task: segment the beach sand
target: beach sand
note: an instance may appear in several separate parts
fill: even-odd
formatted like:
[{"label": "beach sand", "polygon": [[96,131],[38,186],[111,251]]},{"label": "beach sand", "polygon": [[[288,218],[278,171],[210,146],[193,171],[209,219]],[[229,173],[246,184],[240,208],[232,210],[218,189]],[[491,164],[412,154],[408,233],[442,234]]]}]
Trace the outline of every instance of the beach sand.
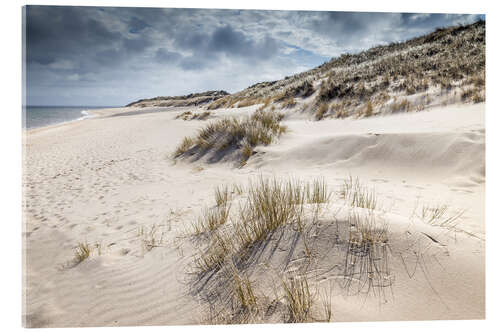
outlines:
[{"label": "beach sand", "polygon": [[[25,131],[24,138],[24,304],[23,319],[27,327],[41,327],[198,324],[204,322],[208,308],[191,291],[192,260],[197,248],[185,233],[204,207],[213,205],[213,189],[219,185],[246,184],[257,176],[292,177],[307,181],[321,176],[332,190],[337,190],[350,175],[376,191],[380,209],[393,234],[391,275],[393,282],[384,299],[333,292],[331,304],[334,321],[415,320],[450,319],[482,319],[485,315],[484,273],[485,265],[484,191],[485,187],[484,140],[484,103],[440,107],[420,112],[359,119],[334,119],[315,122],[292,114],[282,122],[290,130],[270,146],[258,146],[255,153],[244,167],[238,168],[229,163],[208,163],[204,161],[172,160],[171,155],[184,136],[195,134],[207,121],[174,119],[187,108],[112,109],[95,111],[96,117],[66,124]],[[452,229],[426,224],[414,216],[425,206],[447,205],[450,212],[464,211],[456,228]],[[93,249],[91,256],[77,265],[73,259],[77,244],[87,242]],[[248,114],[260,106],[256,105],[245,108],[213,111],[210,118]],[[322,218],[327,222],[335,213],[342,217],[344,205],[338,197]],[[404,253],[403,248],[415,240],[418,233],[423,257],[413,248]],[[315,280],[318,284],[335,278],[325,270]]]}]

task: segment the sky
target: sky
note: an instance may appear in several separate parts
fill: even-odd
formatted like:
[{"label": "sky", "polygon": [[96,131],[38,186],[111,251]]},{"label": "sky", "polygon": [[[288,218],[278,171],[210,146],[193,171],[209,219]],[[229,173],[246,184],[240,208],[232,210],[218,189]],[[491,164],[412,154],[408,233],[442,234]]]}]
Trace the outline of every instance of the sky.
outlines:
[{"label": "sky", "polygon": [[27,6],[25,11],[26,103],[32,105],[119,106],[141,98],[181,95],[208,90],[225,90],[231,94],[258,82],[275,80],[313,68],[344,53],[355,53],[377,45],[406,40],[432,31],[439,27],[470,23],[483,19],[485,15],[449,14],[287,11],[104,7],[41,6]]}]

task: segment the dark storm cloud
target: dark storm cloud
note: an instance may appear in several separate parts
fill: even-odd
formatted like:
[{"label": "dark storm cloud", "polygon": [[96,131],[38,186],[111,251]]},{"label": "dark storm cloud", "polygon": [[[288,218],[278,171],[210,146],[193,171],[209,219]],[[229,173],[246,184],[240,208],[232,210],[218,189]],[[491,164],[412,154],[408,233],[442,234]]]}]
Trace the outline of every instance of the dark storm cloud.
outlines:
[{"label": "dark storm cloud", "polygon": [[27,62],[39,62],[43,64],[50,62],[54,62],[57,58],[66,59],[70,57],[78,57],[83,54],[91,54],[91,49],[98,50],[119,43],[122,37],[120,33],[108,29],[103,23],[90,14],[90,10],[86,8],[72,7],[34,7],[30,6],[27,8],[26,25]]},{"label": "dark storm cloud", "polygon": [[235,29],[228,24],[217,28],[211,33],[205,33],[196,31],[183,33],[175,40],[175,45],[180,48],[192,52],[192,55],[184,58],[181,63],[183,68],[189,70],[198,70],[210,65],[213,60],[217,60],[219,56],[223,55],[229,58],[244,58],[249,62],[254,63],[260,60],[269,58],[278,53],[281,44],[275,39],[268,35],[263,36],[260,40],[256,40],[244,33]]},{"label": "dark storm cloud", "polygon": [[[187,93],[197,89],[225,89],[233,92],[258,81],[274,79],[316,66],[332,57],[348,52],[354,52],[379,44],[403,40],[429,32],[438,27],[472,22],[481,17],[476,15],[323,12],[319,12],[136,8],[36,6],[26,6],[26,44],[28,103],[71,104],[92,104],[96,96],[110,104],[124,104],[134,98]],[[60,102],[65,97],[69,102]]]}]

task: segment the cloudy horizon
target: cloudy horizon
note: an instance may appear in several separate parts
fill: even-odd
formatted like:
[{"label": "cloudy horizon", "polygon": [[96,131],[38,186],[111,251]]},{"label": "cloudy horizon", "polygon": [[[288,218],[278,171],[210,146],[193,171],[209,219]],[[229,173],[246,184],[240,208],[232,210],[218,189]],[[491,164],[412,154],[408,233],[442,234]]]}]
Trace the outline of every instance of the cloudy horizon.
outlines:
[{"label": "cloudy horizon", "polygon": [[258,82],[275,80],[313,68],[343,53],[355,53],[377,45],[403,41],[432,31],[439,27],[471,23],[480,19],[484,19],[484,15],[468,14],[433,14],[292,11],[260,10],[181,9],[160,8],[27,6],[25,14],[26,32],[26,101],[28,105],[124,105],[134,100],[158,96],[179,95],[209,90],[224,90],[233,93]]}]

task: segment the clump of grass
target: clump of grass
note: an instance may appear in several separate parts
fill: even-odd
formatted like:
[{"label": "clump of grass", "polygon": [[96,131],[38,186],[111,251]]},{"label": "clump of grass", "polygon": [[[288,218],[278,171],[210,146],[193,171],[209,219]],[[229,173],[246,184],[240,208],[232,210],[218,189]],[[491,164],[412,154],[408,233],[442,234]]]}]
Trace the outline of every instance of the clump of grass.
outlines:
[{"label": "clump of grass", "polygon": [[208,118],[211,114],[211,112],[210,111],[207,111],[193,115],[191,119],[194,120],[192,119],[204,120]]},{"label": "clump of grass", "polygon": [[228,98],[219,98],[208,105],[207,108],[208,110],[212,110],[220,108],[225,105],[226,102],[227,104]]},{"label": "clump of grass", "polygon": [[337,119],[342,118],[344,118],[348,116],[346,109],[345,103],[332,103],[330,107],[331,111]]},{"label": "clump of grass", "polygon": [[190,111],[187,111],[183,112],[175,117],[175,119],[179,119],[182,118],[184,120],[188,120],[191,115],[192,117],[192,112]]},{"label": "clump of grass", "polygon": [[358,178],[354,179],[351,175],[348,179],[344,180],[341,191],[340,192],[340,196],[350,205],[354,207],[358,207],[363,208],[374,210],[377,206],[377,201],[376,194],[373,188],[371,191],[361,184]]},{"label": "clump of grass", "polygon": [[485,85],[485,77],[484,72],[477,74],[470,77],[463,83],[467,84],[471,84],[477,87],[484,87]]},{"label": "clump of grass", "polygon": [[186,121],[189,120],[204,120],[208,118],[211,114],[211,112],[209,111],[207,111],[199,113],[193,113],[190,111],[186,111],[176,116],[175,119],[177,119],[181,118]]},{"label": "clump of grass", "polygon": [[303,229],[302,225],[305,217],[304,204],[309,203],[327,203],[330,197],[326,184],[323,180],[317,180],[311,183],[302,184],[298,181],[290,180],[271,179],[259,178],[258,182],[251,182],[247,188],[245,200],[240,206],[235,219],[228,228],[218,228],[227,222],[229,211],[229,204],[223,204],[212,209],[205,211],[202,217],[195,226],[195,233],[200,233],[208,231],[214,231],[209,245],[200,255],[197,261],[197,267],[201,272],[219,267],[227,256],[233,256],[244,257],[246,252],[254,244],[265,239],[277,229],[288,224],[296,226],[299,231]]},{"label": "clump of grass", "polygon": [[479,103],[484,101],[484,90],[480,88],[476,87],[472,87],[474,88],[469,88],[463,89],[461,93],[461,97],[462,101],[471,101],[474,103]]},{"label": "clump of grass", "polygon": [[331,194],[328,190],[328,188],[327,184],[324,179],[315,179],[317,180],[313,180],[312,185],[310,191],[308,188],[307,194],[309,203],[315,203],[319,204],[324,203],[330,202],[329,201]]},{"label": "clump of grass", "polygon": [[242,159],[242,164],[251,157],[254,151],[253,147],[249,142],[245,140],[242,145],[241,149]]},{"label": "clump of grass", "polygon": [[477,90],[476,91],[472,97],[473,104],[474,103],[478,103],[483,102],[485,101],[484,92],[482,93]]},{"label": "clump of grass", "polygon": [[318,121],[323,119],[325,115],[328,111],[328,107],[329,108],[327,103],[321,103],[317,110],[315,114],[315,119],[318,120]]},{"label": "clump of grass", "polygon": [[193,149],[193,153],[203,154],[212,148],[220,152],[234,147],[240,154],[242,161],[245,161],[250,157],[254,147],[261,144],[268,145],[276,138],[283,134],[286,130],[285,126],[279,125],[284,116],[278,113],[266,111],[257,111],[251,116],[243,119],[231,118],[226,118],[215,121],[208,124],[199,131],[197,136],[193,138],[185,138],[175,151],[174,157],[180,157],[188,151]]},{"label": "clump of grass", "polygon": [[407,99],[403,99],[400,101],[394,101],[391,106],[391,110],[394,114],[394,112],[399,112],[404,111],[406,112],[411,110],[411,104]]},{"label": "clump of grass", "polygon": [[280,102],[287,98],[288,96],[286,91],[281,91],[273,96],[272,99],[273,102]]},{"label": "clump of grass", "polygon": [[[208,291],[206,298],[215,295],[214,306],[219,307],[216,312],[221,313],[229,309],[224,316],[211,316],[219,322],[232,323],[244,323],[262,319],[268,315],[269,308],[276,305],[266,304],[266,297],[260,298],[256,292],[259,280],[252,280],[244,271],[255,258],[260,248],[264,248],[273,235],[283,232],[292,232],[296,235],[304,237],[305,254],[309,256],[311,252],[306,243],[307,231],[305,227],[305,218],[309,216],[309,211],[303,208],[309,204],[320,204],[327,203],[331,197],[324,179],[314,180],[310,182],[301,182],[291,179],[267,178],[261,177],[244,188],[233,186],[233,192],[244,194],[239,202],[237,213],[231,215],[231,223],[222,223],[219,214],[226,215],[223,210],[227,208],[226,187],[219,187],[213,196],[219,197],[219,205],[204,211],[204,215],[196,226],[200,233],[204,233],[204,237],[198,239],[206,242],[194,260],[194,272],[203,284],[214,277],[224,282],[224,290]],[[283,288],[290,322],[305,322],[315,320],[312,316],[313,296],[310,291],[308,281],[302,278],[296,278],[292,281],[283,281]],[[325,316],[330,320],[331,312],[329,303],[328,310],[325,304]],[[272,304],[280,304],[279,299],[274,299]],[[215,214],[218,218],[210,219],[211,214]],[[278,292],[277,298],[283,295]]]},{"label": "clump of grass", "polygon": [[253,97],[247,97],[249,98],[245,98],[239,102],[237,106],[238,108],[251,106],[257,104],[261,103],[263,101],[261,98]]},{"label": "clump of grass", "polygon": [[303,323],[312,321],[313,296],[309,288],[307,278],[303,277],[294,277],[287,281],[283,279],[282,284],[284,295],[289,313],[289,322],[296,323]]},{"label": "clump of grass", "polygon": [[232,285],[233,291],[238,307],[245,311],[255,311],[257,308],[257,298],[255,294],[252,282],[245,274],[238,273],[237,269],[233,266],[232,273]]},{"label": "clump of grass", "polygon": [[90,255],[92,250],[91,249],[90,245],[86,242],[82,243],[78,243],[78,244],[75,250],[74,259],[75,263],[78,264],[89,258]]},{"label": "clump of grass", "polygon": [[373,114],[373,106],[371,102],[372,101],[368,101],[365,107],[364,114],[365,117],[371,117]]},{"label": "clump of grass", "polygon": [[294,107],[297,103],[294,97],[287,97],[282,103],[282,107],[285,108],[289,108]]}]

